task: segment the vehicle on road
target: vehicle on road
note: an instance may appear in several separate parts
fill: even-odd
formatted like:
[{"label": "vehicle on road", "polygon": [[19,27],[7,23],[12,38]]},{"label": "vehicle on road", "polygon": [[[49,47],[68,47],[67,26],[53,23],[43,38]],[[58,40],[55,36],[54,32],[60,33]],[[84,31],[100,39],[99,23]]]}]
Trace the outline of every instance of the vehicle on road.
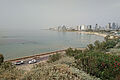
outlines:
[{"label": "vehicle on road", "polygon": [[30,64],[32,64],[37,62],[37,60],[35,59],[33,59],[27,62]]},{"label": "vehicle on road", "polygon": [[24,61],[17,61],[13,64],[18,65],[24,64]]}]

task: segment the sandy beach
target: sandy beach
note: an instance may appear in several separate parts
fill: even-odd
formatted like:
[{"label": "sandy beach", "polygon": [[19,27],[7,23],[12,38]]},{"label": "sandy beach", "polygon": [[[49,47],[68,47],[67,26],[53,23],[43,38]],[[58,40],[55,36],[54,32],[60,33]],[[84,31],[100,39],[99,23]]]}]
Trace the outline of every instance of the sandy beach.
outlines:
[{"label": "sandy beach", "polygon": [[98,35],[99,36],[106,37],[107,35],[108,34],[104,34],[95,32],[88,32],[82,31],[78,31],[78,33],[91,34]]}]

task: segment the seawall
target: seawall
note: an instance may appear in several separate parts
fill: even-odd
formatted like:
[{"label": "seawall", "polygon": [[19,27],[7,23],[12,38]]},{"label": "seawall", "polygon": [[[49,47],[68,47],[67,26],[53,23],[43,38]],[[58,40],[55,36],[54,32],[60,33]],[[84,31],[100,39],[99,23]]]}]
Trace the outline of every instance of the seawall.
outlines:
[{"label": "seawall", "polygon": [[[68,50],[66,49],[62,50],[60,50],[49,52],[37,54],[35,55],[27,56],[19,58],[7,60],[5,61],[11,62],[21,60],[25,60],[26,59],[39,57],[52,55],[58,53],[62,52],[61,53],[66,51],[64,50]],[[76,49],[82,50],[86,49],[84,48],[78,48]]]}]

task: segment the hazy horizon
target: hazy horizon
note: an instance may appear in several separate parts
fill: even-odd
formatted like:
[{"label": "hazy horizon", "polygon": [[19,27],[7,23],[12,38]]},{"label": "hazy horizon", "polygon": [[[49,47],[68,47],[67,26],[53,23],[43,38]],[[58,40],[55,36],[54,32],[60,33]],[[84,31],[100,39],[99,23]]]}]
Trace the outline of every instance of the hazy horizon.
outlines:
[{"label": "hazy horizon", "polygon": [[109,22],[118,22],[116,23],[120,24],[120,4],[120,0],[0,0],[0,27],[1,31],[3,28],[4,30],[9,29],[30,29],[44,29],[61,25],[75,26],[83,24],[89,24],[94,25],[97,23],[103,26]]}]

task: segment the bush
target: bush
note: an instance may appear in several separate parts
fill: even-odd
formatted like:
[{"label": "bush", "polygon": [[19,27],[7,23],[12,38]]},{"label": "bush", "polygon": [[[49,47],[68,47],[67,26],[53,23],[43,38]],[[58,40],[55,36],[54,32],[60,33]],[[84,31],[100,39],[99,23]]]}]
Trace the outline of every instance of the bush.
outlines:
[{"label": "bush", "polygon": [[3,63],[4,59],[3,55],[1,53],[0,55],[0,64]]},{"label": "bush", "polygon": [[15,68],[14,64],[13,66],[11,62],[3,62],[0,67],[0,69],[6,70]]},{"label": "bush", "polygon": [[76,57],[81,53],[82,53],[82,50],[76,50],[78,49],[73,50],[72,48],[68,48],[65,52],[66,52],[66,55]]},{"label": "bush", "polygon": [[116,46],[117,42],[113,40],[108,40],[106,43],[106,47],[107,49],[112,48]]},{"label": "bush", "polygon": [[23,76],[21,75],[24,75],[24,71],[16,68],[13,64],[12,66],[12,63],[8,62],[3,62],[0,66],[0,80],[21,80],[19,79]]},{"label": "bush", "polygon": [[66,52],[66,55],[71,56],[73,56],[74,52],[72,48],[68,48],[65,52]]},{"label": "bush", "polygon": [[48,62],[54,62],[60,59],[61,57],[61,55],[57,53],[56,54],[50,55],[49,58]]},{"label": "bush", "polygon": [[117,77],[116,76],[120,74],[120,58],[117,56],[113,56],[99,52],[94,52],[93,51],[79,55],[79,59],[77,61],[76,59],[77,67],[77,68],[81,68],[88,73],[94,76],[101,78],[103,80],[113,80]]}]

